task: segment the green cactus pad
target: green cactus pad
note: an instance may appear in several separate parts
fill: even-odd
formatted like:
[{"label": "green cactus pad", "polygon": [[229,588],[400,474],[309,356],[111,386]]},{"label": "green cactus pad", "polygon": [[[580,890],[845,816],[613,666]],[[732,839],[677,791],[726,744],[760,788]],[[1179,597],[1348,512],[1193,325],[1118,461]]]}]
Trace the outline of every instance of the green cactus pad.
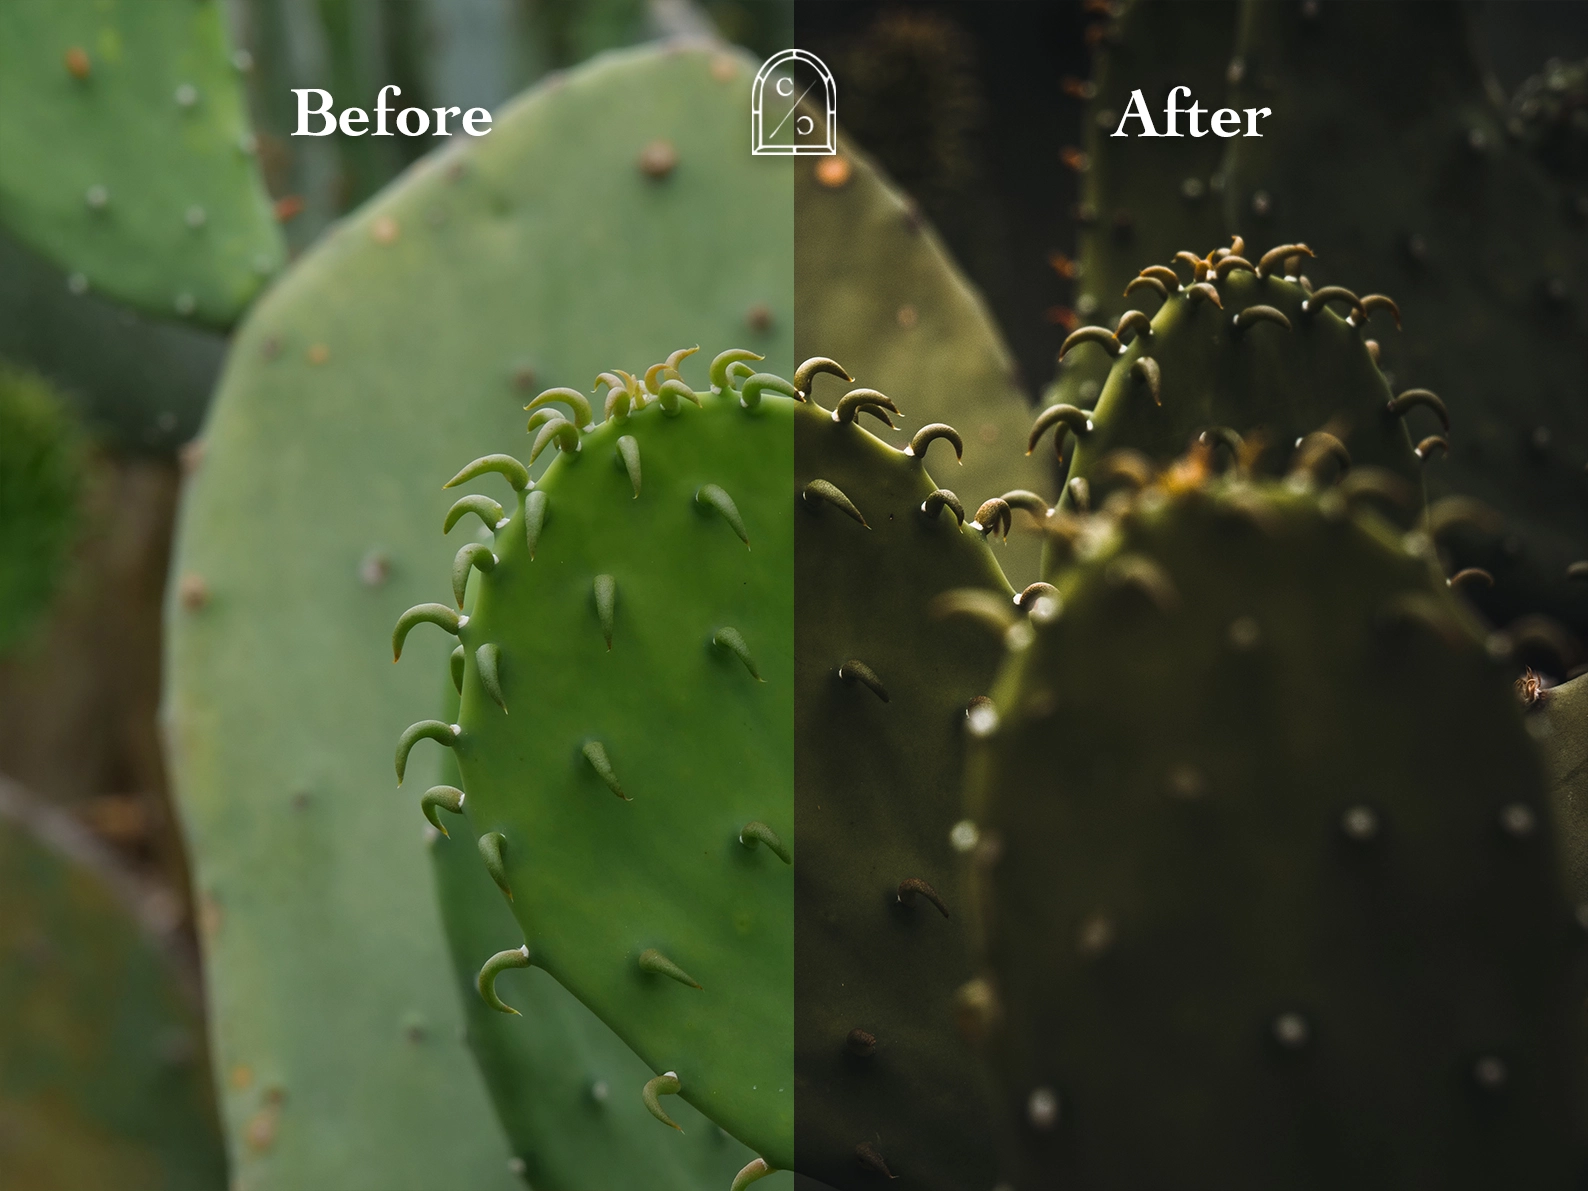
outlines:
[{"label": "green cactus pad", "polygon": [[[670,1109],[683,1128],[682,1135],[658,1127],[635,1093],[653,1074],[619,1038],[546,972],[534,969],[498,981],[497,992],[521,1012],[516,1018],[493,1011],[478,998],[474,985],[479,963],[518,931],[506,902],[484,870],[465,819],[443,815],[450,837],[431,836],[432,864],[464,1004],[469,1041],[530,1186],[586,1191],[643,1186],[661,1191],[724,1191],[754,1155],[684,1103]],[[446,757],[440,780],[455,786],[461,781],[452,758]],[[790,1175],[762,1184],[770,1191],[789,1186]]]},{"label": "green cactus pad", "polygon": [[[732,392],[694,394],[669,412],[658,399],[581,434],[567,420],[572,439],[491,544],[493,561],[478,577],[474,611],[456,629],[466,657],[462,704],[452,740],[472,825],[501,834],[502,872],[521,931],[497,944],[503,950],[525,945],[530,962],[551,973],[635,1049],[657,1075],[674,1072],[681,1096],[781,1170],[793,1166],[793,875],[787,862],[739,837],[753,821],[793,838],[793,509],[788,486],[793,454],[791,399],[765,395],[751,410]],[[618,443],[635,443],[644,481],[638,494]],[[493,647],[500,690],[485,690],[479,654]],[[541,522],[529,544],[524,511],[534,502]],[[613,1092],[638,1102],[643,1083]],[[753,662],[729,646],[728,628]]]},{"label": "green cactus pad", "polygon": [[1524,694],[1529,728],[1541,744],[1558,833],[1565,887],[1583,929],[1588,932],[1588,675],[1545,690],[1529,689],[1526,677],[1520,684]]},{"label": "green cactus pad", "polygon": [[[447,594],[450,561],[478,520],[438,533],[459,492],[439,488],[460,463],[523,437],[523,405],[545,384],[587,386],[609,359],[650,360],[701,335],[746,341],[781,371],[791,366],[792,228],[789,164],[744,153],[752,65],[726,48],[673,48],[606,56],[498,111],[491,135],[422,164],[304,257],[239,331],[205,436],[206,458],[189,486],[174,571],[195,598],[170,604],[166,728],[200,900],[214,907],[205,944],[214,1037],[237,1175],[260,1189],[352,1185],[434,1188],[512,1186],[507,1145],[458,1030],[462,1020],[413,802],[437,777],[435,745],[416,749],[402,797],[389,789],[392,740],[434,697],[454,640],[428,625],[416,630],[400,667],[385,652],[392,625],[404,607]],[[229,1083],[241,1064],[284,1088],[280,1126],[269,1149],[251,1147],[244,1133],[260,1094]],[[677,166],[665,179],[641,171],[640,151],[659,138],[672,142]],[[745,312],[761,303],[775,314],[769,331],[745,334]],[[512,659],[502,669],[515,722],[534,708],[514,706]],[[618,591],[618,625],[642,609]],[[500,500],[505,484],[493,475],[478,484]]]},{"label": "green cactus pad", "polygon": [[[1313,281],[1387,293],[1400,304],[1406,335],[1375,319],[1384,368],[1402,384],[1424,385],[1441,394],[1450,414],[1449,454],[1434,454],[1426,470],[1431,506],[1450,495],[1481,500],[1502,515],[1488,526],[1456,525],[1437,535],[1453,567],[1482,566],[1494,584],[1472,596],[1487,617],[1502,626],[1525,614],[1548,614],[1588,639],[1588,584],[1568,577],[1568,565],[1587,558],[1588,422],[1582,417],[1583,363],[1588,347],[1582,297],[1588,293],[1588,244],[1570,194],[1513,138],[1493,100],[1470,9],[1461,5],[1380,4],[1331,6],[1309,20],[1302,5],[1247,3],[1236,52],[1249,67],[1232,103],[1270,105],[1285,118],[1286,135],[1232,140],[1226,198],[1234,231],[1270,243],[1303,236],[1319,256],[1306,267]],[[1318,144],[1341,146],[1319,169]],[[1419,422],[1419,436],[1443,432],[1432,420]]]},{"label": "green cactus pad", "polygon": [[[960,272],[913,201],[895,190],[863,153],[841,139],[839,156],[801,163],[795,170],[796,358],[827,356],[843,361],[859,385],[877,389],[894,399],[904,414],[896,432],[874,421],[870,426],[883,440],[900,447],[924,425],[942,421],[956,425],[973,447],[963,468],[954,468],[952,485],[970,509],[1010,488],[1053,490],[1055,475],[1046,459],[1021,459],[1014,447],[1023,440],[1030,413],[1011,357],[982,298]],[[999,546],[1006,570],[1018,584],[1037,578],[1039,544],[1024,535]],[[841,380],[817,380],[817,399],[835,402]]]},{"label": "green cactus pad", "polygon": [[73,412],[43,378],[0,362],[0,654],[17,642],[47,603],[63,569],[78,516],[78,503],[82,482],[82,431]]},{"label": "green cactus pad", "polygon": [[[1149,467],[1164,465],[1197,441],[1230,446],[1239,466],[1268,470],[1321,461],[1320,451],[1335,455],[1334,470],[1364,463],[1401,476],[1411,504],[1421,502],[1421,463],[1402,417],[1416,405],[1393,405],[1395,397],[1363,342],[1362,315],[1349,305],[1343,315],[1283,273],[1282,261],[1267,263],[1254,251],[1251,261],[1199,283],[1185,276],[1183,290],[1167,296],[1148,325],[1143,315],[1119,337],[1102,327],[1074,333],[1098,342],[1078,342],[1070,350],[1099,350],[1116,357],[1095,409],[1089,415],[1048,413],[1053,434],[1075,434],[1064,505],[1076,507],[1075,479],[1085,479],[1101,498],[1126,451]],[[1201,266],[1227,268],[1215,252]]]},{"label": "green cactus pad", "polygon": [[1555,874],[1552,819],[1538,759],[1505,676],[1472,618],[1435,570],[1425,536],[1401,537],[1338,490],[1316,497],[1299,485],[1198,483],[1182,470],[1077,533],[1078,563],[1063,574],[1030,643],[1012,653],[990,706],[972,721],[971,808],[980,836],[972,868],[989,970],[961,995],[968,1020],[986,1031],[1015,1187],[1259,1186],[1263,1188],[1568,1186],[1577,1168],[1572,1057],[1579,1053],[1579,943]]},{"label": "green cactus pad", "polygon": [[76,287],[95,290],[150,312],[222,326],[230,325],[285,260],[282,242],[258,173],[236,64],[229,53],[220,3],[176,0],[20,0],[0,6],[0,185],[0,222],[61,265]]},{"label": "green cactus pad", "polygon": [[[226,1183],[226,1165],[205,1064],[202,1020],[173,965],[97,872],[0,816],[0,1166],[5,1186],[40,1191],[82,1191],[87,1188],[115,1188],[127,1191],[209,1191]],[[0,801],[9,810],[10,791],[0,787]]]},{"label": "green cactus pad", "polygon": [[[970,974],[966,908],[957,896],[951,830],[959,818],[965,706],[990,686],[1001,652],[999,626],[945,616],[940,594],[977,588],[1012,625],[1019,616],[991,548],[946,505],[923,513],[938,476],[959,479],[953,443],[925,444],[929,458],[906,455],[812,402],[796,410],[795,490],[817,481],[841,492],[865,523],[830,503],[801,498],[795,521],[796,595],[796,788],[798,831],[795,1015],[799,1170],[838,1188],[870,1188],[890,1173],[904,1189],[990,1188],[997,1176],[974,1054],[954,1029],[953,993]],[[973,460],[990,449],[973,437],[964,450]]]}]

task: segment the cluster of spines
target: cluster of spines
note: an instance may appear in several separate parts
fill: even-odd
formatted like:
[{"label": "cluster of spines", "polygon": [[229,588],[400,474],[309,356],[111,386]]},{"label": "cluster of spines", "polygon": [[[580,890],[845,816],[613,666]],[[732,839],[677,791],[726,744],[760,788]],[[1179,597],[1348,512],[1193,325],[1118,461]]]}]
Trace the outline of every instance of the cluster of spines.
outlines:
[{"label": "cluster of spines", "polygon": [[[603,419],[621,421],[655,403],[669,418],[681,414],[684,401],[702,407],[702,396],[683,382],[678,366],[699,348],[678,349],[639,376],[618,369],[598,374],[594,392],[607,388]],[[525,407],[531,413],[526,432],[535,435],[529,458],[532,464],[549,445],[570,456],[582,452],[584,437],[596,427],[591,399],[577,389],[558,387],[543,391]],[[399,660],[409,631],[421,623],[433,624],[461,638],[471,619],[462,610],[470,572],[493,573],[501,559],[492,546],[475,541],[459,548],[451,579],[456,609],[440,603],[422,603],[402,613],[392,635],[393,661]],[[491,454],[470,462],[443,486],[449,489],[486,474],[500,474],[516,492],[529,560],[533,561],[548,516],[548,493],[536,487],[525,464],[509,454]],[[794,384],[774,374],[755,372],[748,362],[764,358],[746,349],[732,349],[715,356],[709,371],[712,395],[732,394],[744,411],[754,412],[767,392],[799,399]],[[497,975],[533,964],[527,943],[491,955],[480,968],[476,983],[481,1000],[500,1013],[517,1014],[495,991]],[[463,733],[462,725],[432,719],[416,722],[401,734],[394,759],[400,786],[411,749],[425,738],[453,748]],[[514,519],[499,503],[479,493],[455,501],[444,519],[443,532],[450,532],[462,518],[473,513],[493,535],[508,529]],[[697,488],[692,501],[702,512],[718,515],[745,546],[750,547],[749,531],[731,495],[718,484],[706,483]],[[507,714],[499,645],[487,641],[474,648],[475,672],[487,696]],[[467,794],[453,786],[434,786],[420,798],[421,811],[436,831],[449,835],[437,811],[463,814]],[[504,861],[509,842],[504,833],[493,831],[482,834],[477,845],[487,871],[507,899],[513,899]],[[592,593],[606,646],[613,649],[617,587],[614,575],[596,575]],[[619,799],[631,803],[601,740],[583,740],[579,750],[593,772]],[[733,626],[720,626],[711,635],[710,644],[739,660],[753,681],[764,681],[744,636]],[[753,819],[737,835],[746,849],[765,848],[785,864],[792,864],[792,854],[775,828]],[[658,948],[648,948],[635,959],[639,969],[698,990],[703,986]],[[646,1108],[663,1124],[678,1129],[657,1098],[683,1090],[678,1073],[668,1072],[648,1080],[641,1093]],[[616,443],[615,462],[626,471],[636,500],[642,495],[640,445],[633,435],[620,435]],[[735,1191],[775,1171],[764,1159],[756,1158],[735,1177]],[[468,647],[462,642],[452,652],[450,671],[455,687],[462,693]]]}]

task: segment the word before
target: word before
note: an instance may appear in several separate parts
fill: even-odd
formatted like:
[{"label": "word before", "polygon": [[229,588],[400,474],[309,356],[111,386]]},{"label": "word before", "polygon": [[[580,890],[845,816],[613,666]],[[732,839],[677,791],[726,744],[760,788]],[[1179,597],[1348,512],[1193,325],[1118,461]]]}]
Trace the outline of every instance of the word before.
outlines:
[{"label": "word before", "polygon": [[[491,113],[482,107],[469,108],[466,114],[458,106],[434,108],[436,129],[431,133],[431,110],[415,107],[403,108],[396,116],[396,134],[387,128],[387,117],[396,110],[386,103],[387,93],[400,96],[402,90],[393,84],[381,88],[377,98],[373,136],[402,135],[412,137],[428,135],[451,136],[448,119],[461,114],[462,130],[470,136],[482,136],[490,132]],[[293,136],[328,136],[339,129],[344,136],[365,136],[370,119],[367,111],[356,107],[344,108],[337,117],[332,115],[334,101],[330,92],[316,88],[293,89],[297,99],[298,123]],[[309,127],[312,117],[322,121],[318,129]]]},{"label": "word before", "polygon": [[[1200,118],[1207,114],[1198,102],[1193,102],[1189,109],[1179,108],[1176,99],[1182,92],[1189,100],[1192,91],[1186,86],[1177,86],[1170,89],[1165,110],[1166,130],[1160,133],[1154,124],[1141,89],[1134,90],[1118,126],[1111,136],[1126,137],[1133,135],[1125,129],[1131,118],[1140,121],[1141,129],[1136,135],[1144,137],[1180,137],[1187,134],[1178,130],[1178,116],[1189,116],[1189,135],[1196,138],[1208,135],[1208,129],[1201,127]],[[1226,138],[1240,135],[1254,137],[1263,136],[1257,129],[1257,120],[1272,115],[1272,108],[1245,108],[1246,132],[1241,132],[1241,115],[1236,109],[1221,108],[1211,116],[1211,130],[1215,135]]]}]

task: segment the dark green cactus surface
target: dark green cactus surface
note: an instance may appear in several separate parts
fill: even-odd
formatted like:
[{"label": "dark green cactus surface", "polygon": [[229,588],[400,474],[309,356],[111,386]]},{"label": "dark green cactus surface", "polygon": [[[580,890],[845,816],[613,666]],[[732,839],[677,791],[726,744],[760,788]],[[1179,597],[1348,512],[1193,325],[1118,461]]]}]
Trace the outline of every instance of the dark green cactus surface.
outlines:
[{"label": "dark green cactus surface", "polygon": [[[953,993],[970,974],[966,908],[957,897],[951,829],[960,816],[965,705],[989,686],[1000,652],[998,629],[960,618],[945,620],[938,598],[944,591],[976,588],[1013,623],[1016,611],[989,545],[944,502],[922,511],[937,488],[932,475],[959,479],[957,435],[917,439],[912,455],[891,447],[861,427],[838,379],[822,378],[795,416],[796,696],[797,902],[795,1012],[799,1170],[838,1188],[868,1188],[894,1177],[901,1189],[991,1188],[997,1176],[974,1054],[954,1028]],[[965,453],[989,450],[972,438]],[[818,400],[844,411],[836,419]]]},{"label": "dark green cactus surface", "polygon": [[1408,334],[1397,338],[1375,318],[1383,365],[1402,384],[1424,385],[1440,393],[1450,413],[1449,453],[1435,452],[1426,470],[1431,503],[1453,494],[1483,501],[1501,514],[1490,526],[1435,531],[1452,567],[1481,566],[1493,576],[1493,587],[1472,593],[1483,613],[1502,626],[1527,613],[1544,613],[1588,636],[1588,584],[1568,578],[1567,566],[1588,557],[1588,404],[1583,365],[1588,346],[1588,235],[1569,191],[1506,133],[1506,112],[1491,98],[1466,5],[1405,3],[1301,5],[1246,3],[1236,53],[1247,67],[1231,103],[1268,105],[1285,116],[1287,135],[1231,140],[1226,196],[1231,230],[1270,244],[1303,236],[1319,256],[1306,269],[1316,285],[1335,283],[1386,293],[1398,301]]},{"label": "dark green cactus surface", "polygon": [[[202,914],[212,1031],[235,1177],[254,1191],[326,1186],[434,1189],[511,1187],[510,1150],[459,1030],[463,1019],[414,804],[390,789],[392,739],[429,706],[453,642],[433,629],[415,633],[401,667],[384,654],[392,622],[411,603],[445,594],[450,563],[473,518],[444,538],[438,531],[458,492],[439,488],[461,461],[523,439],[525,401],[546,384],[587,385],[608,360],[651,360],[681,343],[745,339],[781,371],[791,366],[792,234],[789,164],[743,153],[752,64],[722,46],[676,47],[605,56],[498,110],[491,135],[424,162],[328,236],[255,309],[235,340],[184,506],[168,615],[167,738]],[[280,1088],[279,1127],[263,1145],[248,1130],[266,1088]],[[439,779],[437,749],[416,749],[404,790],[423,791]],[[661,139],[671,144],[674,169],[662,176],[642,168],[641,151]],[[759,304],[773,313],[770,327],[746,332],[746,313]],[[618,589],[618,622],[642,609]],[[250,1086],[232,1082],[238,1067],[255,1072]],[[480,490],[506,495],[494,478]]]},{"label": "dark green cactus surface", "polygon": [[[454,631],[466,654],[458,721],[410,727],[397,751],[399,778],[421,734],[451,746],[459,764],[471,830],[520,927],[481,962],[480,994],[496,1008],[495,972],[534,963],[554,976],[639,1053],[656,1077],[612,1093],[646,1105],[669,1124],[660,1095],[679,1094],[779,1170],[793,1167],[793,753],[792,400],[790,383],[759,373],[724,391],[694,393],[677,379],[678,352],[670,381],[660,365],[640,383],[614,373],[606,419],[593,427],[589,401],[575,390],[553,389],[534,401],[535,453],[556,442],[560,456],[531,490],[523,467],[501,455],[464,469],[453,483],[480,487],[495,468],[519,491],[518,511],[493,521],[494,541],[460,548],[453,592],[471,568],[480,571],[474,611],[461,619],[437,604],[404,615],[392,642],[399,649],[417,618]],[[713,389],[725,382],[722,357],[712,368]],[[549,411],[553,402],[567,403],[574,420]]]},{"label": "dark green cactus surface", "polygon": [[[473,984],[481,962],[518,929],[501,893],[481,864],[479,853],[461,818],[440,816],[450,835],[432,834],[430,850],[440,903],[464,1002],[469,1044],[485,1078],[516,1155],[524,1162],[524,1178],[531,1187],[577,1191],[598,1191],[639,1186],[665,1191],[724,1191],[753,1155],[684,1102],[668,1107],[683,1129],[683,1136],[661,1129],[634,1092],[654,1074],[615,1034],[543,970],[532,969],[499,977],[497,993],[521,1011],[519,1016],[504,1015],[484,1005]],[[447,756],[439,777],[454,788],[460,783],[454,759]],[[762,1185],[771,1191],[781,1184],[770,1180]]]},{"label": "dark green cactus surface", "polygon": [[284,247],[256,166],[238,71],[247,61],[233,58],[226,41],[223,4],[210,0],[13,0],[0,8],[0,221],[68,272],[74,291],[96,290],[152,313],[229,326],[284,262]]},{"label": "dark green cactus surface", "polygon": [[1581,676],[1554,688],[1543,689],[1536,686],[1537,675],[1527,675],[1519,683],[1529,726],[1542,748],[1549,784],[1566,889],[1584,930],[1588,932],[1588,676]]},{"label": "dark green cactus surface", "polygon": [[[1094,410],[1086,413],[1071,406],[1050,406],[1033,428],[1031,446],[1036,447],[1040,428],[1051,426],[1060,440],[1069,432],[1076,437],[1064,505],[1077,507],[1079,478],[1100,497],[1111,476],[1137,474],[1142,466],[1163,466],[1198,439],[1230,451],[1245,465],[1259,469],[1367,464],[1400,476],[1420,504],[1421,461],[1402,418],[1420,404],[1439,405],[1434,395],[1397,401],[1363,341],[1363,324],[1378,308],[1375,302],[1311,291],[1285,272],[1284,261],[1305,260],[1305,246],[1282,245],[1248,261],[1238,238],[1233,249],[1221,249],[1196,262],[1177,261],[1183,275],[1177,289],[1164,279],[1165,296],[1152,320],[1138,313],[1116,334],[1101,327],[1079,330],[1067,342],[1079,346],[1088,338],[1116,359]],[[1436,428],[1435,413],[1422,413]]]},{"label": "dark green cactus surface", "polygon": [[1121,508],[1075,529],[1075,564],[1056,581],[1057,594],[1033,605],[1034,634],[1016,643],[990,706],[973,710],[971,810],[980,833],[972,868],[988,968],[961,996],[968,1023],[987,1034],[1016,1188],[1568,1187],[1580,1179],[1574,1058],[1579,1052],[1581,942],[1555,875],[1554,831],[1541,768],[1505,674],[1434,567],[1423,535],[1403,539],[1337,489],[1316,497],[1297,484],[1199,483],[1195,458]]},{"label": "dark green cactus surface", "polygon": [[18,1191],[211,1191],[226,1184],[225,1162],[203,1059],[202,1021],[168,959],[94,870],[39,840],[6,818],[0,818],[0,1186]]}]

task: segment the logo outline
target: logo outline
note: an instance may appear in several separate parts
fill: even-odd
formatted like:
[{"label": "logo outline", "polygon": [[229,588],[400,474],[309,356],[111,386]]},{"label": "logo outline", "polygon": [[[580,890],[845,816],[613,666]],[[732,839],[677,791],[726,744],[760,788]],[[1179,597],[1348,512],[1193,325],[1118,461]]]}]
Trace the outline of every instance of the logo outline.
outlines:
[{"label": "logo outline", "polygon": [[[837,125],[836,80],[826,65],[819,57],[805,50],[793,48],[781,51],[765,61],[755,76],[751,96],[751,121],[752,155],[833,155],[837,154],[836,131]],[[780,79],[773,87],[788,81],[791,87],[786,97],[795,99],[789,111],[770,132],[765,130],[765,87],[775,69],[792,61],[803,62],[814,69],[818,77],[799,97],[793,98],[791,77]],[[798,114],[799,105],[818,83],[822,85],[825,117],[825,138],[821,143],[770,144],[767,138],[775,135],[789,119],[811,121],[814,133],[814,122],[809,115]],[[796,122],[796,135],[809,135],[800,131]]]}]

